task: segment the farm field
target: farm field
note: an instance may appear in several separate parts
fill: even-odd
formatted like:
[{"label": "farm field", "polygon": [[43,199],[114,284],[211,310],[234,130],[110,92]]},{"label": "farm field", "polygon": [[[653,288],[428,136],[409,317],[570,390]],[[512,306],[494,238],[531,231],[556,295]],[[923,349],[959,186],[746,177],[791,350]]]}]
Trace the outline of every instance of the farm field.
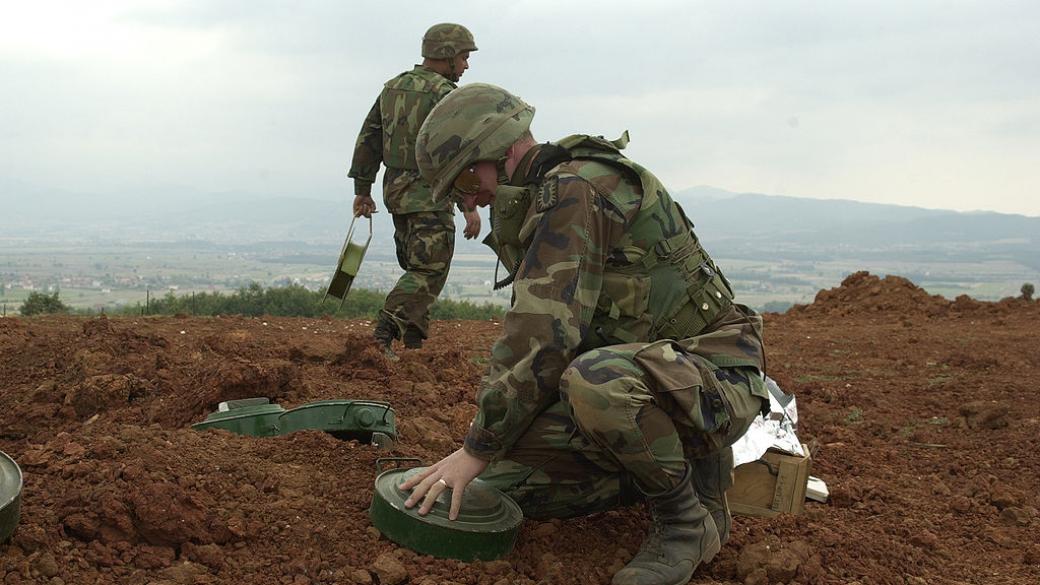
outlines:
[{"label": "farm field", "polygon": [[[8,314],[16,313],[21,302],[33,290],[47,292],[60,291],[62,302],[76,309],[112,312],[120,308],[145,304],[146,296],[189,295],[193,292],[230,292],[254,282],[267,287],[296,283],[313,290],[325,290],[335,264],[338,245],[282,244],[218,245],[205,242],[94,244],[23,242],[0,242],[0,303]],[[743,302],[757,309],[782,310],[794,304],[809,304],[817,291],[837,285],[845,276],[865,266],[874,273],[905,275],[932,294],[940,294],[951,299],[961,295],[992,301],[1018,294],[1023,282],[1040,283],[1040,273],[1011,260],[947,261],[908,261],[848,258],[793,261],[722,257],[717,259]],[[494,257],[469,244],[457,250],[442,298],[507,306],[510,290],[491,290],[496,277]],[[354,286],[377,291],[390,291],[402,273],[392,250],[371,247]]]}]

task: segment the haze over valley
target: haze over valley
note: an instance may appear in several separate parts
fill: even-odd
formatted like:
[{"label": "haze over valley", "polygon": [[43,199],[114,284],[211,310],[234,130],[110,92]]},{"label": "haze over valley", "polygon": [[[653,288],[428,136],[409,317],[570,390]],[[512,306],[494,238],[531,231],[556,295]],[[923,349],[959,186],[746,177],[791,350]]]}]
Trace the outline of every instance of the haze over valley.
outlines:
[{"label": "haze over valley", "polygon": [[[230,291],[254,282],[267,286],[299,285],[322,291],[332,271],[350,219],[347,198],[266,197],[248,193],[208,193],[157,187],[145,206],[134,195],[103,197],[45,189],[7,180],[0,195],[0,207],[7,218],[0,240],[0,301],[13,311],[28,292],[60,290],[62,300],[73,307],[99,310],[143,302],[146,295],[189,294],[193,291]],[[703,186],[673,192],[696,226],[698,235],[732,281],[742,302],[760,309],[782,310],[794,303],[810,303],[818,290],[836,286],[846,274],[860,270],[905,276],[932,293],[952,298],[964,294],[984,301],[1017,295],[1023,282],[1040,282],[1040,256],[1037,252],[1040,218],[988,212],[969,213],[839,200],[825,200],[734,192]],[[462,240],[459,222],[455,261],[444,293],[447,298],[508,304],[508,290],[492,291],[496,265],[490,251],[477,241]],[[373,241],[355,286],[386,292],[400,274],[393,251],[391,218],[384,212],[375,215]],[[481,239],[490,229],[485,212]],[[368,230],[362,220],[357,233]]]}]

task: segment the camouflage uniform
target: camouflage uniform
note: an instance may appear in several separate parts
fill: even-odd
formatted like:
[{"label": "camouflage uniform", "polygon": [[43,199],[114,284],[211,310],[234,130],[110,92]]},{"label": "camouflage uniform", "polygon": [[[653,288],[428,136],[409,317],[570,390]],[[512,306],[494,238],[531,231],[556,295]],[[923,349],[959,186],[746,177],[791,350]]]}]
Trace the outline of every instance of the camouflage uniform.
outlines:
[{"label": "camouflage uniform", "polygon": [[[421,125],[433,107],[457,85],[451,80],[421,64],[386,82],[380,95],[366,117],[357,140],[348,177],[354,179],[356,195],[368,196],[382,162],[386,167],[383,179],[383,203],[392,215],[395,228],[394,240],[398,262],[404,273],[388,295],[380,316],[380,321],[390,327],[393,337],[420,342],[428,336],[429,308],[440,293],[447,279],[455,243],[455,226],[451,201],[433,201],[429,184],[419,174],[415,159],[415,139]],[[460,25],[446,23],[432,26],[423,38],[422,57],[451,60],[458,52],[476,50],[470,32]]]},{"label": "camouflage uniform", "polygon": [[[480,410],[464,444],[471,454],[494,461],[482,477],[510,493],[531,517],[559,517],[586,513],[624,504],[629,479],[645,494],[667,491],[683,473],[685,460],[704,457],[731,445],[761,410],[766,393],[759,371],[764,367],[760,317],[732,302],[728,284],[696,240],[684,215],[658,182],[650,197],[642,189],[653,177],[642,179],[626,168],[581,147],[557,155],[566,159],[545,170],[519,167],[511,182],[530,185],[535,194],[520,234],[527,250],[513,285],[515,300],[504,321],[504,335],[494,344],[489,372],[478,400]],[[667,256],[686,256],[677,263],[685,285],[656,291],[651,270]],[[677,315],[661,315],[658,311],[680,304],[667,295],[686,297]],[[536,162],[545,146],[538,146],[527,157]]]},{"label": "camouflage uniform", "polygon": [[[653,174],[619,153],[623,145],[588,136],[578,135],[532,148],[509,179],[510,185],[526,188],[527,195],[504,201],[497,193],[492,210],[492,242],[508,269],[515,259],[514,301],[504,320],[502,337],[493,345],[488,372],[478,396],[479,411],[464,442],[466,451],[492,463],[481,477],[512,495],[530,517],[563,517],[609,508],[625,502],[633,484],[643,494],[663,493],[678,483],[689,460],[718,455],[736,440],[768,402],[761,375],[764,365],[761,319],[748,308],[733,303],[731,287],[696,238],[685,215]],[[506,149],[528,126],[534,110],[507,92],[488,112],[467,99],[503,89],[474,83],[437,107],[418,138],[418,163],[438,197],[451,189],[453,178],[474,161],[502,159]],[[475,129],[480,134],[454,136],[443,128]],[[502,228],[504,222],[519,222],[518,234]],[[519,249],[512,254],[502,252],[512,241]]]}]

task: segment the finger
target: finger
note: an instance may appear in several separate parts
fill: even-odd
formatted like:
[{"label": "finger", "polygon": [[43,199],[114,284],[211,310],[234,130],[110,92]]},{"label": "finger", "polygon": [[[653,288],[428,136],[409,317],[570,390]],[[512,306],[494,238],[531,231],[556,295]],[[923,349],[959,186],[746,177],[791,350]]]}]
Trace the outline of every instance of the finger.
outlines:
[{"label": "finger", "polygon": [[455,489],[452,494],[449,515],[449,520],[456,520],[460,511],[464,489]]},{"label": "finger", "polygon": [[432,482],[427,479],[422,482],[413,488],[411,493],[405,502],[405,508],[413,508],[420,500],[427,496],[432,485]]},{"label": "finger", "polygon": [[400,485],[400,489],[405,490],[411,489],[428,477],[435,471],[435,467],[429,467],[413,475]]},{"label": "finger", "polygon": [[[430,473],[413,489],[411,494],[405,503],[405,508],[412,508],[421,500],[425,501],[425,497],[429,497],[431,491],[438,487],[434,475],[432,474],[434,470],[430,470]],[[437,498],[435,493],[434,498]]]},{"label": "finger", "polygon": [[421,515],[426,515],[432,508],[442,492],[448,488],[447,484],[442,481],[444,480],[439,480],[433,483],[426,495],[422,505],[418,512]]}]

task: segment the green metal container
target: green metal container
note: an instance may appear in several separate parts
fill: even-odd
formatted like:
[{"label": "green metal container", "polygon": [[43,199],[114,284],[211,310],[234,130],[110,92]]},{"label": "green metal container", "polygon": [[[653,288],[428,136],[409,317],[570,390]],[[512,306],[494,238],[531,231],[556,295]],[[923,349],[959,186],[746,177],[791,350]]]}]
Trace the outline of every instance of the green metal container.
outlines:
[{"label": "green metal container", "polygon": [[453,521],[448,519],[451,497],[451,489],[441,493],[430,512],[424,517],[417,513],[418,505],[408,510],[403,505],[410,492],[403,491],[398,487],[410,477],[421,472],[423,468],[387,470],[376,477],[373,498],[369,513],[373,525],[390,540],[420,553],[442,558],[451,558],[465,561],[497,559],[511,553],[522,521],[522,510],[512,499],[479,479],[475,479],[466,489],[458,519]]},{"label": "green metal container", "polygon": [[277,436],[280,432],[278,425],[278,417],[286,411],[279,405],[270,404],[268,398],[251,398],[224,402],[220,404],[217,411],[210,414],[205,421],[192,425],[193,429],[202,430],[217,428],[227,430],[238,434],[262,437]]},{"label": "green metal container", "polygon": [[289,433],[301,430],[322,430],[344,440],[354,439],[366,443],[373,443],[388,449],[397,438],[395,414],[389,403],[377,401],[337,399],[312,402],[286,411],[278,417],[278,425],[282,433]]},{"label": "green metal container", "polygon": [[16,462],[4,452],[0,451],[0,542],[6,542],[11,536],[19,523],[21,495],[23,484],[22,472]]},{"label": "green metal container", "polygon": [[352,241],[356,222],[358,218],[354,216],[351,221],[341,252],[337,266],[322,301],[331,296],[341,300],[340,307],[345,300],[359,271],[363,259],[372,239],[372,218],[368,217],[368,236],[363,244]]}]

